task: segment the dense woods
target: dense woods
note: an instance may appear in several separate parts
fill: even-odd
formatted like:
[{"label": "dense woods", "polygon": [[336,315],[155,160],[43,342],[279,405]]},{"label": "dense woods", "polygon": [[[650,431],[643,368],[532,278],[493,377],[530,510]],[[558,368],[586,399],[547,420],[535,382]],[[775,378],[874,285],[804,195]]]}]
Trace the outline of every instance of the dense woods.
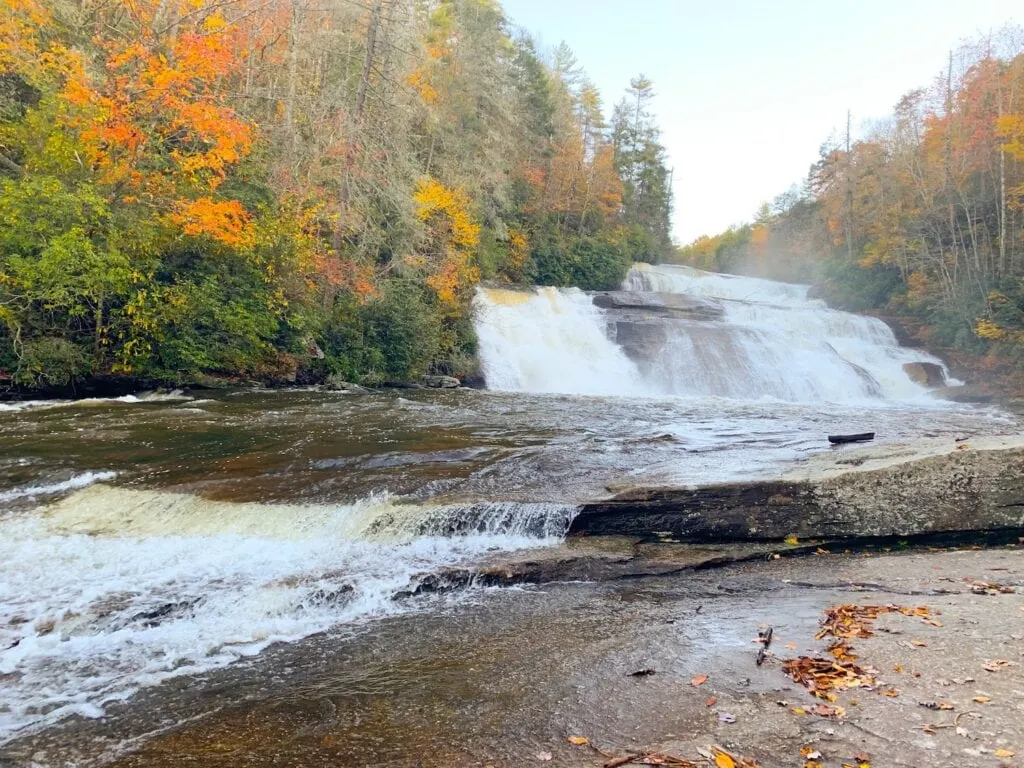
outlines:
[{"label": "dense woods", "polygon": [[956,51],[931,86],[907,92],[887,119],[872,127],[863,138],[853,141],[849,131],[824,146],[802,189],[794,189],[762,208],[754,222],[693,243],[679,251],[682,261],[704,268],[806,282],[813,279],[823,297],[839,308],[874,312],[897,319],[924,342],[958,360],[981,378],[1024,389],[1024,29],[1010,28]]},{"label": "dense woods", "polygon": [[370,383],[405,380],[427,373],[471,374],[474,342],[469,313],[474,284],[482,280],[605,288],[617,286],[632,260],[657,261],[669,252],[670,178],[651,108],[653,85],[640,75],[607,122],[601,97],[566,46],[542,54],[528,37],[513,32],[498,3],[488,0],[2,0],[0,26],[0,386],[60,388],[86,378],[110,375],[173,382],[213,374],[283,381],[332,375]]}]

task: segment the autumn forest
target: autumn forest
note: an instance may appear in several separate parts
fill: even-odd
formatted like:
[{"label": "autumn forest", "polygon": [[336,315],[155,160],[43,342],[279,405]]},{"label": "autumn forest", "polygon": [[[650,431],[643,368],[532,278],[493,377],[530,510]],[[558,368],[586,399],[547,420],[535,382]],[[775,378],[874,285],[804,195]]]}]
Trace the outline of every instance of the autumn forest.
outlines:
[{"label": "autumn forest", "polygon": [[755,221],[681,248],[679,260],[702,268],[814,283],[819,294],[834,307],[877,314],[903,328],[910,339],[922,343],[958,364],[962,375],[997,389],[1024,392],[1024,30],[1011,27],[956,49],[931,84],[907,92],[889,117],[870,126],[860,139],[853,136],[856,126],[849,125],[821,147],[820,160],[811,167],[805,183],[763,206]]},{"label": "autumn forest", "polygon": [[475,340],[468,312],[475,284],[484,280],[600,289],[616,287],[633,260],[659,261],[670,254],[670,173],[652,114],[653,84],[639,75],[606,120],[601,97],[565,45],[542,55],[528,37],[515,33],[493,0],[3,0],[0,32],[0,385],[58,390],[88,379],[116,377],[173,384],[213,375],[276,382],[336,378],[373,384],[404,381],[429,373],[473,375]]},{"label": "autumn forest", "polygon": [[755,221],[677,249],[670,239],[672,173],[654,116],[655,84],[639,74],[610,110],[567,45],[543,51],[514,27],[494,0],[5,0],[0,21],[0,387],[58,390],[101,378],[188,385],[209,376],[280,383],[341,379],[375,385],[438,374],[472,378],[478,373],[470,301],[479,282],[617,288],[632,261],[679,261],[707,269],[810,283],[834,307],[879,314],[964,368],[1024,389],[1024,33],[1013,27],[956,50],[932,84],[908,92],[888,118],[859,131],[852,125],[825,143],[805,182],[762,208]]}]

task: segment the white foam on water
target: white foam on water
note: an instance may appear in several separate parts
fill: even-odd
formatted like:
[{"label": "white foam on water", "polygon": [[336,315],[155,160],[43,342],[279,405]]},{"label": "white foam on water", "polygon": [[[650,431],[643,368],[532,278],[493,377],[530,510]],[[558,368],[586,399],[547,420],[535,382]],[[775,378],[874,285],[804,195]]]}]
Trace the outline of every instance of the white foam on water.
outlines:
[{"label": "white foam on water", "polygon": [[27,410],[35,410],[65,406],[73,401],[53,400],[41,400],[37,401],[29,400],[24,401],[0,402],[0,412],[15,412]]},{"label": "white foam on water", "polygon": [[5,675],[5,707],[0,708],[0,743],[73,714],[101,717],[106,703],[125,699],[140,688],[173,677],[220,667],[257,653],[276,641],[293,641],[341,623],[355,622],[415,609],[417,599],[394,599],[396,594],[414,588],[420,577],[444,566],[468,563],[496,549],[505,551],[550,545],[560,541],[574,508],[560,505],[405,506],[382,496],[347,505],[275,505],[208,501],[194,496],[93,485],[43,509],[0,518],[0,559],[5,565],[0,587],[0,675]]},{"label": "white foam on water", "polygon": [[194,399],[180,390],[174,390],[170,392],[143,392],[116,397],[100,398],[83,398],[75,400],[35,400],[0,402],[0,412],[12,412],[49,409],[68,407],[93,406],[118,403],[125,404],[140,404],[170,402],[186,402]]},{"label": "white foam on water", "polygon": [[110,471],[93,472],[89,471],[77,474],[64,481],[42,485],[28,486],[0,492],[0,503],[4,503],[19,499],[66,493],[73,490],[84,488],[95,483],[108,481],[116,477],[116,472]]},{"label": "white foam on water", "polygon": [[902,366],[918,361],[943,366],[942,361],[920,350],[900,347],[890,327],[874,318],[828,309],[823,302],[807,298],[809,286],[705,272],[682,266],[637,264],[629,271],[622,288],[633,292],[672,293],[713,300],[725,311],[721,320],[649,317],[668,338],[655,353],[631,361],[613,340],[616,336],[615,313],[605,314],[577,289],[538,289],[532,293],[482,289],[477,293],[475,319],[485,377],[489,388],[514,391],[639,396],[721,397],[736,400],[776,400],[797,403],[864,403],[878,406],[897,402],[939,407],[926,388],[912,381]]},{"label": "white foam on water", "polygon": [[603,311],[595,306],[588,295],[577,289],[539,288],[531,292],[481,288],[473,301],[480,355],[489,389],[541,393],[559,393],[593,395],[633,395],[644,391],[644,384],[636,366],[608,336]]}]

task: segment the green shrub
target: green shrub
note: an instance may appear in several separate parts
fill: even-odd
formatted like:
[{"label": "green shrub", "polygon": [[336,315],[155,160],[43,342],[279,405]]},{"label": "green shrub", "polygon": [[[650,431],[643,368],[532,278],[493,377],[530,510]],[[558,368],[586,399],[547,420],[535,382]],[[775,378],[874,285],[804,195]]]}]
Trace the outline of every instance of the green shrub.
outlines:
[{"label": "green shrub", "polygon": [[42,337],[25,341],[21,351],[21,359],[12,379],[17,384],[31,388],[67,387],[91,372],[93,362],[89,355],[79,347],[64,339],[52,337]]}]

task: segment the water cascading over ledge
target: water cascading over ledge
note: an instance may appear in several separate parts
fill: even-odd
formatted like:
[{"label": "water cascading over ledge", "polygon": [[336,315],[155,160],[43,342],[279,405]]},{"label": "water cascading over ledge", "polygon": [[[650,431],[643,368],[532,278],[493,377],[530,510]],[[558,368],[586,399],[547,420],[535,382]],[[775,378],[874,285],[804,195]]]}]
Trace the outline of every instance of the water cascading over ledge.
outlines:
[{"label": "water cascading over ledge", "polygon": [[743,400],[773,398],[794,402],[902,401],[923,399],[928,390],[911,380],[902,367],[907,363],[924,362],[942,366],[939,360],[919,350],[900,347],[891,329],[878,319],[828,309],[823,302],[807,298],[808,286],[704,272],[685,267],[637,264],[629,273],[621,291],[589,295],[576,289],[539,288],[531,292],[481,288],[475,301],[475,321],[488,389],[590,395],[722,397]]}]

